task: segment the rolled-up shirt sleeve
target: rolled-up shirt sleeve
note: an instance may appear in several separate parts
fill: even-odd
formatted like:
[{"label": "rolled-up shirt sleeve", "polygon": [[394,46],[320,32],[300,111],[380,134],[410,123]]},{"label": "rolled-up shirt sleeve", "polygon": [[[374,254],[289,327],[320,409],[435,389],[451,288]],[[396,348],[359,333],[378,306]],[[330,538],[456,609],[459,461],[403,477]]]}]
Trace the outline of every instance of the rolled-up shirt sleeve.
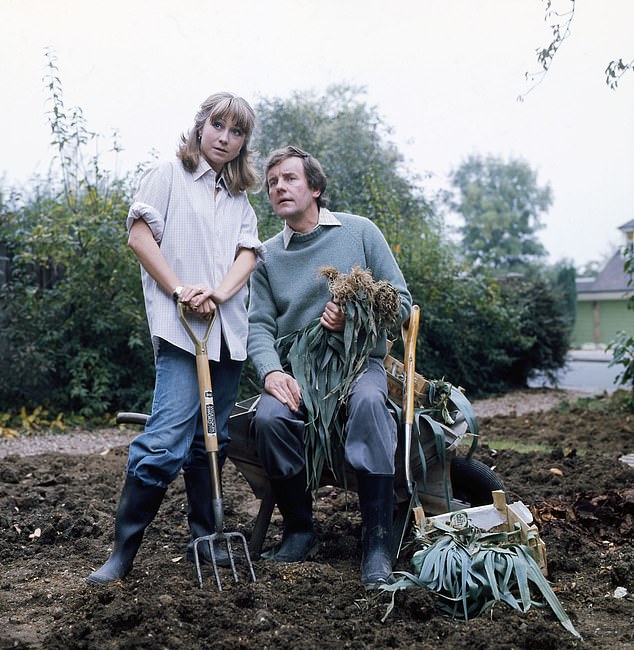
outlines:
[{"label": "rolled-up shirt sleeve", "polygon": [[165,226],[165,216],[168,212],[172,183],[171,166],[158,166],[147,171],[140,180],[139,187],[134,200],[129,210],[126,225],[129,232],[135,220],[142,219],[148,224],[157,242],[161,242]]},{"label": "rolled-up shirt sleeve", "polygon": [[236,255],[241,248],[253,250],[259,262],[265,260],[266,250],[258,236],[257,221],[255,213],[248,201],[246,207],[242,220],[241,227],[236,248]]},{"label": "rolled-up shirt sleeve", "polygon": [[147,223],[153,234],[155,241],[160,243],[163,236],[165,222],[163,217],[153,206],[137,201],[131,205],[126,222],[127,231],[130,232],[132,225],[136,220],[141,219]]}]

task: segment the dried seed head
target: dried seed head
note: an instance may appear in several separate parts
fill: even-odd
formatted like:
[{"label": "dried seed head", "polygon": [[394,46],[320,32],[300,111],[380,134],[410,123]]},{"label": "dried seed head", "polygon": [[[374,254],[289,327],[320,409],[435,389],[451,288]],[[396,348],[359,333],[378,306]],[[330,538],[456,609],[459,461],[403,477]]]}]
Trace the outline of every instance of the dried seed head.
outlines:
[{"label": "dried seed head", "polygon": [[401,299],[399,294],[395,288],[388,282],[379,280],[376,284],[375,305],[375,309],[378,319],[382,326],[389,329],[398,323],[401,312]]},{"label": "dried seed head", "polygon": [[324,266],[319,268],[318,273],[321,276],[325,277],[329,283],[333,281],[339,274],[339,272],[336,267],[330,266]]},{"label": "dried seed head", "polygon": [[362,303],[371,307],[378,328],[391,328],[399,322],[401,305],[400,296],[395,288],[388,282],[384,280],[374,281],[371,269],[361,269],[360,265],[355,265],[348,274],[338,272],[336,268],[328,266],[319,268],[319,274],[328,279],[328,286],[334,300],[341,303],[352,302]]}]

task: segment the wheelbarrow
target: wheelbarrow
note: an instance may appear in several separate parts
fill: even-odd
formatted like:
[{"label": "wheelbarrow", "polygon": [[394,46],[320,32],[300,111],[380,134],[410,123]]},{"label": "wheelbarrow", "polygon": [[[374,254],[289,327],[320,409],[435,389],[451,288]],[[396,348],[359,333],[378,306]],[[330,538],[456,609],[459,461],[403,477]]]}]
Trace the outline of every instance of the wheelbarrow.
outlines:
[{"label": "wheelbarrow", "polygon": [[[388,354],[384,361],[388,382],[388,406],[398,425],[398,442],[395,460],[396,468],[394,499],[394,537],[392,541],[393,561],[397,559],[410,524],[414,508],[422,507],[426,513],[437,514],[493,503],[493,491],[501,490],[506,494],[502,480],[486,465],[470,457],[458,455],[458,448],[467,434],[477,434],[474,414],[468,402],[459,389],[453,387],[447,400],[457,402],[457,415],[450,425],[433,422],[426,416],[424,407],[428,405],[430,389],[436,385],[415,372],[415,348],[419,319],[418,306],[414,306],[408,327],[402,329],[405,351],[405,363]],[[258,457],[253,420],[260,396],[254,396],[236,404],[229,421],[230,443],[226,454],[248,483],[260,504],[249,543],[251,555],[256,558],[260,556],[274,509],[275,502],[269,480]],[[356,473],[349,467],[344,477],[335,477],[325,468],[319,486],[334,486],[356,491]]]},{"label": "wheelbarrow", "polygon": [[[461,407],[452,424],[431,424],[424,414],[425,406],[429,406],[429,393],[434,384],[415,371],[415,346],[418,324],[418,307],[414,306],[415,319],[402,331],[405,347],[405,364],[389,354],[384,359],[388,383],[388,407],[398,425],[398,441],[395,459],[394,519],[392,547],[393,561],[397,559],[411,522],[414,507],[423,507],[426,514],[438,514],[493,503],[493,491],[506,491],[502,480],[485,464],[466,455],[458,455],[458,448],[468,434],[473,434],[475,418],[466,399],[458,389],[453,389],[451,394]],[[236,403],[229,419],[229,441],[227,456],[248,483],[254,495],[260,503],[248,545],[251,558],[260,558],[275,505],[271,485],[258,455],[253,419],[260,397],[257,395]],[[356,473],[350,469],[344,477],[335,477],[325,468],[319,486],[334,486],[356,491]],[[136,413],[119,413],[116,421],[120,423],[143,423],[148,416]],[[433,429],[442,429],[443,446],[437,443],[441,437]]]}]

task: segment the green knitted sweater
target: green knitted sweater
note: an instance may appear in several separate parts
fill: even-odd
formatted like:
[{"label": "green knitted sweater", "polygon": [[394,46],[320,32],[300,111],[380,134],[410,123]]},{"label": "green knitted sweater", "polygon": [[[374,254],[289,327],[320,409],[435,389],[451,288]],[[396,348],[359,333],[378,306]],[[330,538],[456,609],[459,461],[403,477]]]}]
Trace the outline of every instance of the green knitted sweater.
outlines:
[{"label": "green knitted sweater", "polygon": [[[394,286],[401,296],[403,321],[409,316],[412,300],[401,272],[384,237],[376,225],[367,218],[343,213],[333,213],[342,225],[319,225],[309,233],[294,233],[285,250],[282,232],[265,242],[266,260],[258,264],[251,278],[251,291],[249,313],[248,354],[254,365],[261,380],[269,373],[283,368],[274,344],[278,339],[302,328],[321,316],[326,304],[331,298],[326,279],[320,276],[319,271],[322,266],[334,266],[340,273],[348,273],[356,265],[370,269],[375,280],[386,280]],[[382,358],[387,354],[385,331],[371,356]]]}]

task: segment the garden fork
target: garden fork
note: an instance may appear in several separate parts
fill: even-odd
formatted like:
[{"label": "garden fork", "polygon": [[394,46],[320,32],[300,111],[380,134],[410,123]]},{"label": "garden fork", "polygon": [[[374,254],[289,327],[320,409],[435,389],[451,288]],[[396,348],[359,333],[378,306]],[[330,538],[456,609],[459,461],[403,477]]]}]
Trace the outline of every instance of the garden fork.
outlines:
[{"label": "garden fork", "polygon": [[207,351],[207,341],[216,318],[216,311],[209,320],[203,340],[198,339],[185,315],[186,305],[178,301],[177,306],[180,319],[188,334],[195,346],[197,374],[198,378],[205,443],[211,475],[211,495],[215,530],[213,534],[199,537],[193,541],[193,550],[199,585],[202,589],[203,582],[200,559],[198,551],[199,544],[207,544],[218,589],[222,592],[222,587],[214,547],[214,543],[221,543],[225,545],[235,583],[239,582],[231,541],[236,540],[241,544],[252,582],[256,582],[256,578],[245,537],[240,532],[224,532],[224,514],[218,458],[218,441],[213,394]]}]

